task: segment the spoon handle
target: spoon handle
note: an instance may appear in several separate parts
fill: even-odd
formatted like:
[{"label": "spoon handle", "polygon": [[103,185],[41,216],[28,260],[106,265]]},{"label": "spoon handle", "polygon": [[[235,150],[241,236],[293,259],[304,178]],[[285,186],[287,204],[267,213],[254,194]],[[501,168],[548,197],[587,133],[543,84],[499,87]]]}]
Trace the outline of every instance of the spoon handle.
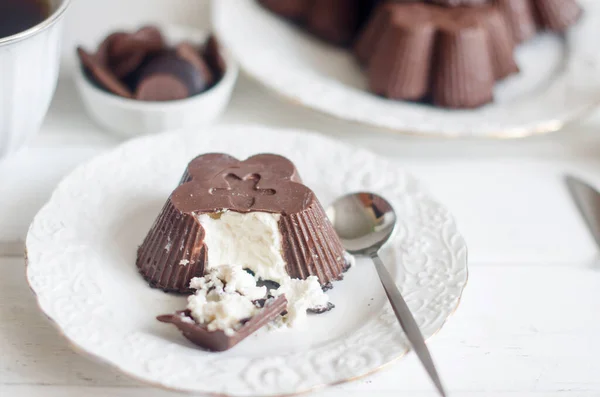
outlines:
[{"label": "spoon handle", "polygon": [[374,263],[383,286],[396,316],[400,324],[418,357],[421,361],[441,396],[446,396],[445,392],[431,356],[416,322],[405,301],[397,287],[391,275],[380,258],[377,253],[370,255]]}]

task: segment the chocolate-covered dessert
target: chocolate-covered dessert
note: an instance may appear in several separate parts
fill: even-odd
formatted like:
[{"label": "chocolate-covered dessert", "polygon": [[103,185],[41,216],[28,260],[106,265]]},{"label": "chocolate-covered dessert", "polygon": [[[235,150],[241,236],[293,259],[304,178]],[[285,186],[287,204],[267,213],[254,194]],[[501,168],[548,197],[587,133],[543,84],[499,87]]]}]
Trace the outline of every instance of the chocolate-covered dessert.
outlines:
[{"label": "chocolate-covered dessert", "polygon": [[258,0],[262,5],[331,43],[345,45],[352,44],[359,62],[366,67],[370,91],[389,98],[424,102],[447,108],[474,108],[492,101],[495,82],[519,71],[513,57],[514,46],[535,35],[538,30],[563,32],[580,18],[582,11],[576,0],[325,0]]},{"label": "chocolate-covered dessert", "polygon": [[419,3],[402,3],[390,2],[379,6],[356,42],[355,53],[358,59],[366,67],[370,91],[389,98],[419,101],[426,100],[438,106],[453,108],[473,108],[492,101],[495,81],[519,71],[512,54],[514,46],[509,28],[499,10],[495,6],[467,7],[443,7]]},{"label": "chocolate-covered dessert", "polygon": [[268,280],[281,284],[290,279],[306,279],[315,275],[322,286],[328,287],[332,281],[340,279],[349,265],[343,248],[315,194],[303,184],[294,165],[284,157],[271,154],[257,155],[241,161],[225,154],[205,154],[190,162],[178,188],[172,193],[138,251],[137,266],[140,272],[149,282],[151,286],[165,290],[186,293],[191,292],[189,281],[220,265],[238,265],[252,272],[257,279]]},{"label": "chocolate-covered dessert", "polygon": [[494,0],[505,16],[510,26],[514,41],[519,43],[533,37],[538,29],[547,30],[557,32],[563,32],[572,25],[578,21],[582,14],[582,10],[576,0]]},{"label": "chocolate-covered dessert", "polygon": [[350,45],[361,27],[367,19],[376,3],[381,0],[258,0],[263,6],[278,14],[299,24],[318,37],[330,43],[340,45]]},{"label": "chocolate-covered dessert", "polygon": [[109,35],[99,46],[95,53],[90,53],[79,46],[77,52],[87,77],[99,87],[111,93],[124,97],[147,101],[165,101],[183,99],[199,94],[211,88],[224,75],[225,67],[216,39],[211,35],[204,46],[199,47],[187,42],[180,43],[174,49],[168,46],[160,31],[155,27],[148,26],[133,33],[117,32]]}]

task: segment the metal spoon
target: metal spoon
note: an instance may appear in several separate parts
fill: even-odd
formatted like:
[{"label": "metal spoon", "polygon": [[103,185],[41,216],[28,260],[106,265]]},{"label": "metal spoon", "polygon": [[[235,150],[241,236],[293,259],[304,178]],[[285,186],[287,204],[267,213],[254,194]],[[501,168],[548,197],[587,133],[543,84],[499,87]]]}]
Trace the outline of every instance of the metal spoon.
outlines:
[{"label": "metal spoon", "polygon": [[391,205],[384,198],[372,193],[363,192],[344,196],[336,200],[331,207],[327,209],[327,214],[331,221],[346,250],[353,255],[370,257],[374,263],[383,286],[394,311],[415,352],[420,359],[437,389],[442,396],[446,395],[426,344],[415,320],[389,272],[378,255],[378,251],[389,239],[393,232],[396,222],[396,215]]}]

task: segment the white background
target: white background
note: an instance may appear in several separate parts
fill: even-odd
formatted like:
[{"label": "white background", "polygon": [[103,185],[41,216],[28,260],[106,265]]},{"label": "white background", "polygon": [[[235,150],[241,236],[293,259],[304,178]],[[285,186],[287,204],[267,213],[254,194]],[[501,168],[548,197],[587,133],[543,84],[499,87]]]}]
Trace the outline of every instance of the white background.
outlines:
[{"label": "white background", "polygon": [[[458,312],[429,344],[444,382],[453,396],[600,396],[600,264],[595,246],[566,191],[561,177],[568,171],[600,185],[600,112],[556,134],[518,141],[491,141],[415,139],[340,121],[285,102],[242,76],[222,123],[260,123],[274,126],[312,129],[390,157],[417,176],[455,214],[470,249],[470,279]],[[8,241],[24,237],[31,218],[49,196],[55,184],[76,165],[120,143],[120,139],[102,131],[86,117],[70,77],[74,45],[89,43],[111,28],[144,21],[166,21],[205,26],[210,22],[206,0],[74,0],[67,18],[63,70],[56,96],[40,135],[28,148],[0,165],[0,240]],[[161,397],[172,393],[146,387],[73,352],[37,309],[24,279],[24,263],[18,259],[0,259],[0,396],[130,396]],[[413,354],[372,377],[316,393],[325,396],[435,396],[433,389]]]}]

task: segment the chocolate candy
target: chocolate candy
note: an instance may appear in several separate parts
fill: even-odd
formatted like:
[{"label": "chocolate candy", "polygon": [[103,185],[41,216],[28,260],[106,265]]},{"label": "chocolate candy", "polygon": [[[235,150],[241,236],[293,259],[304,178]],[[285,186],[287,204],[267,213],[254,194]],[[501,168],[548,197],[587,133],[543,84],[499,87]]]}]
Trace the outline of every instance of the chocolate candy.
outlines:
[{"label": "chocolate candy", "polygon": [[120,81],[101,59],[99,55],[90,54],[80,47],[76,50],[80,60],[86,72],[86,75],[102,88],[117,95],[127,98],[132,98],[133,95],[127,86]]},{"label": "chocolate candy", "polygon": [[146,26],[134,33],[118,32],[111,34],[103,40],[94,54],[89,53],[82,48],[78,48],[78,55],[87,75],[98,87],[122,97],[148,101],[161,101],[178,100],[202,93],[216,84],[225,72],[225,62],[221,56],[218,44],[212,35],[202,49],[187,42],[180,43],[174,48],[168,48],[161,33],[156,27]]},{"label": "chocolate candy", "polygon": [[194,322],[189,311],[180,311],[174,314],[162,315],[157,317],[158,320],[165,323],[172,323],[179,329],[188,340],[197,345],[211,351],[224,351],[231,348],[249,336],[275,319],[286,310],[287,301],[284,295],[267,301],[261,311],[243,324],[242,327],[230,336],[226,335],[224,331],[219,330],[215,331],[209,331],[201,325]]},{"label": "chocolate candy", "polygon": [[212,85],[218,76],[220,77],[221,73],[220,66],[214,67],[215,73],[213,73],[208,63],[201,55],[198,49],[188,42],[185,42],[178,45],[176,49],[176,53],[178,57],[185,60],[193,66],[194,66],[204,82],[208,86]]},{"label": "chocolate candy", "polygon": [[144,61],[148,56],[159,53],[166,48],[166,44],[159,30],[153,27],[145,27],[132,34],[123,33],[116,35],[108,49],[108,61],[117,77],[123,78],[134,72]]},{"label": "chocolate candy", "polygon": [[204,58],[213,71],[216,73],[217,78],[221,78],[225,73],[226,65],[224,60],[221,54],[220,46],[214,35],[210,35],[204,47]]},{"label": "chocolate candy", "polygon": [[139,80],[135,95],[135,99],[150,101],[164,101],[182,99],[198,94],[206,90],[211,83],[196,68],[193,64],[178,56],[173,52],[169,52],[155,57],[148,62],[139,72]]}]

